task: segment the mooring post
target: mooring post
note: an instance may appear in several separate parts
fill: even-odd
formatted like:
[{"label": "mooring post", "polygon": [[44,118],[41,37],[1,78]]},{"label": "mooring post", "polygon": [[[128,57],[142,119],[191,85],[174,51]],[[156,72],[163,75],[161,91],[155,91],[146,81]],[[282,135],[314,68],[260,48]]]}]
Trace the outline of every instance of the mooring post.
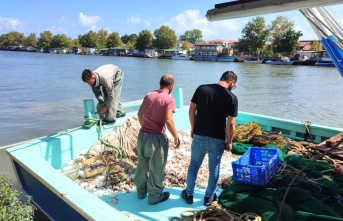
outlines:
[{"label": "mooring post", "polygon": [[182,88],[176,88],[175,93],[176,107],[178,108],[182,108],[183,106],[183,93]]}]

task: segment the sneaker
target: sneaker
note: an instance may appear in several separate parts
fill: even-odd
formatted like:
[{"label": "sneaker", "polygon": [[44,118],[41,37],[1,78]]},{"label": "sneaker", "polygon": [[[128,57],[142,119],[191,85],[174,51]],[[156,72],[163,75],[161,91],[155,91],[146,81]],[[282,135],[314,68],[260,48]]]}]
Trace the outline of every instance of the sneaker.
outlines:
[{"label": "sneaker", "polygon": [[213,202],[214,201],[218,200],[217,199],[217,195],[215,194],[211,197],[204,197],[204,205],[206,206],[210,206]]},{"label": "sneaker", "polygon": [[168,192],[163,192],[161,195],[161,196],[160,200],[155,203],[151,203],[151,205],[157,204],[161,202],[163,202],[169,199],[170,195],[170,193]]},{"label": "sneaker", "polygon": [[125,117],[126,115],[126,113],[124,113],[118,114],[117,112],[116,117],[117,118]]},{"label": "sneaker", "polygon": [[193,204],[193,196],[191,195],[192,196],[187,196],[186,191],[187,190],[183,190],[182,193],[182,197],[186,202],[188,204]]}]

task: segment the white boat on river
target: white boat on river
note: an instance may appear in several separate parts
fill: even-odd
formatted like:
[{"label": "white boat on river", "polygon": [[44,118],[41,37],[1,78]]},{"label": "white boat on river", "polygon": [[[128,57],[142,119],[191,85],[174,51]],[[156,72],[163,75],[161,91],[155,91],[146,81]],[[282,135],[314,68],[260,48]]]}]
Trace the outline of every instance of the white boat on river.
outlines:
[{"label": "white boat on river", "polygon": [[174,52],[172,55],[171,59],[174,60],[190,60],[190,56],[186,54],[179,52]]}]

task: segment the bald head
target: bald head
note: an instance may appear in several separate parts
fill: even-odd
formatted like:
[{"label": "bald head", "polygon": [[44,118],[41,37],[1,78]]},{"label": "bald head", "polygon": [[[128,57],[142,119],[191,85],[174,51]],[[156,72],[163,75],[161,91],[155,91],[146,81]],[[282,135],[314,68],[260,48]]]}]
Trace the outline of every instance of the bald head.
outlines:
[{"label": "bald head", "polygon": [[172,75],[170,74],[165,74],[161,77],[160,82],[160,87],[163,88],[170,86],[174,84],[174,79]]}]

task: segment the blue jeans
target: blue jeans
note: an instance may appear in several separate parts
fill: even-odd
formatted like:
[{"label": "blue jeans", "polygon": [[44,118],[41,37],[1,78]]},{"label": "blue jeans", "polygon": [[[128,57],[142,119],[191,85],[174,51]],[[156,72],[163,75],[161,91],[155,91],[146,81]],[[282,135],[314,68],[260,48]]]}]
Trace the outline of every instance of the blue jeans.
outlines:
[{"label": "blue jeans", "polygon": [[190,164],[188,169],[187,180],[186,194],[189,196],[193,195],[194,190],[196,182],[197,175],[202,163],[206,153],[208,153],[209,178],[206,190],[205,197],[210,197],[214,194],[219,177],[220,171],[220,165],[222,156],[224,152],[225,146],[225,140],[204,136],[194,135],[191,147],[191,159]]}]

